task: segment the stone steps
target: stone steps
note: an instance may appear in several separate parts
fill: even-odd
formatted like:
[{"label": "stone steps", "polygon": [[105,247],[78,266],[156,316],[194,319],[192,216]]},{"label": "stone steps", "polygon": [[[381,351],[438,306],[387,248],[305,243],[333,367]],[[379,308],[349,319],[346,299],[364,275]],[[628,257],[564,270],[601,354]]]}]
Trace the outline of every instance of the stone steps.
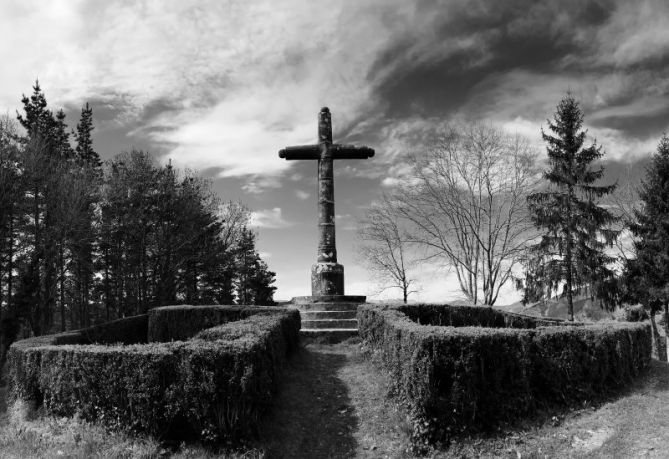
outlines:
[{"label": "stone steps", "polygon": [[[301,321],[300,337],[308,341],[313,340],[330,343],[339,342],[358,335],[358,327],[356,315],[358,305],[364,303],[364,296],[362,302],[354,301],[332,301],[336,298],[329,298],[325,301],[316,301],[308,302],[303,299],[309,297],[300,297],[300,301],[295,301],[286,307],[300,311]],[[351,299],[358,300],[358,297],[348,297]]]},{"label": "stone steps", "polygon": [[343,341],[350,338],[358,336],[358,328],[353,329],[304,329],[300,330],[300,337],[306,341],[316,340],[327,343],[335,343]]},{"label": "stone steps", "polygon": [[302,329],[357,329],[357,319],[323,319],[319,320],[302,320]]},{"label": "stone steps", "polygon": [[294,304],[290,304],[286,307],[293,309],[297,309],[301,312],[312,311],[357,311],[358,305],[363,303],[339,302],[314,302],[316,303]]},{"label": "stone steps", "polygon": [[305,321],[321,320],[336,319],[356,319],[357,310],[345,310],[343,311],[305,311],[301,312],[301,318]]}]

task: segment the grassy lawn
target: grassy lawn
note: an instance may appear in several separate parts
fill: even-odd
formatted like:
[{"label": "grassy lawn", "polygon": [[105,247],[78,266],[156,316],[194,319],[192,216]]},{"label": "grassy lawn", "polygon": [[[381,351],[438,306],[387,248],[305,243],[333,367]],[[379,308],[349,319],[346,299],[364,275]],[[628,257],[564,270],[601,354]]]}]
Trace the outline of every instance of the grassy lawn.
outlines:
[{"label": "grassy lawn", "polygon": [[[211,452],[195,446],[167,449],[154,440],[107,432],[103,428],[75,419],[30,417],[28,409],[12,406],[8,412],[4,403],[4,388],[0,394],[0,458],[89,458],[160,458],[232,457],[337,458],[353,457],[368,458],[395,458],[412,457],[407,451],[409,431],[403,412],[386,395],[387,377],[362,356],[359,344],[353,342],[334,345],[311,344],[303,347],[291,360],[286,369],[280,394],[261,427],[260,441],[245,451],[229,455]],[[669,365],[654,361],[651,370],[636,382],[628,392],[596,408],[589,407],[545,419],[541,424],[532,424],[492,436],[462,439],[445,451],[435,451],[428,457],[449,458],[471,457],[550,458],[584,457],[592,458],[667,457],[669,437],[664,434],[669,424]]]}]

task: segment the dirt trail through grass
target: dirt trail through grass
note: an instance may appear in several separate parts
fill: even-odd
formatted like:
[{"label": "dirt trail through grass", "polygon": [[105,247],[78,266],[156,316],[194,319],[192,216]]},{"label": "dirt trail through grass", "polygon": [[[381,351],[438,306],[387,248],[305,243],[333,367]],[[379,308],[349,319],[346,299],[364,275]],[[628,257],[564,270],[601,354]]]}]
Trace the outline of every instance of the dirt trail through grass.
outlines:
[{"label": "dirt trail through grass", "polygon": [[262,445],[271,457],[294,458],[341,458],[358,457],[381,458],[385,457],[396,458],[405,457],[408,444],[408,429],[400,412],[393,402],[386,398],[387,378],[361,356],[358,344],[314,345],[305,345],[297,355],[292,358],[284,375],[281,391],[261,431]]}]

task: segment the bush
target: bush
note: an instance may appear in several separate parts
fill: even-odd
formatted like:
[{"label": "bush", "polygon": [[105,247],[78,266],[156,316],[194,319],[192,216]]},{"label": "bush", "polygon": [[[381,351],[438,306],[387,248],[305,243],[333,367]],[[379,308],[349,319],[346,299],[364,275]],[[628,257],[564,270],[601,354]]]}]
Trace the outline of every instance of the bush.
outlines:
[{"label": "bush", "polygon": [[649,319],[648,313],[645,309],[640,303],[636,305],[628,305],[624,307],[622,316],[622,320],[633,322],[639,322],[644,321]]},{"label": "bush", "polygon": [[358,309],[359,333],[367,346],[379,353],[392,381],[390,390],[408,407],[414,424],[414,441],[419,444],[448,441],[452,435],[475,430],[486,430],[528,414],[540,407],[577,403],[603,394],[628,382],[649,364],[651,344],[649,324],[616,323],[601,325],[567,327],[561,326],[541,327],[545,320],[507,315],[487,308],[457,307],[428,305],[383,307],[365,305]]},{"label": "bush", "polygon": [[48,412],[57,415],[71,415],[78,413],[89,420],[101,420],[109,424],[164,437],[177,438],[197,437],[205,441],[238,440],[255,435],[259,417],[269,404],[276,389],[279,374],[287,353],[296,347],[300,325],[299,312],[283,310],[267,315],[255,316],[208,330],[188,341],[111,346],[93,345],[72,345],[80,342],[82,336],[77,332],[19,341],[12,346],[9,353],[10,395],[12,399],[36,400]]},{"label": "bush", "polygon": [[420,324],[457,327],[466,326],[473,326],[499,328],[535,328],[539,326],[568,325],[573,324],[560,319],[534,317],[497,310],[491,307],[471,306],[449,306],[429,304],[419,304],[421,305],[399,306],[398,309],[410,319]]},{"label": "bush", "polygon": [[164,342],[172,340],[186,340],[194,336],[202,330],[222,324],[241,320],[257,314],[269,314],[284,310],[283,308],[271,307],[243,306],[222,306],[218,305],[204,306],[179,305],[154,308],[149,311],[148,328],[148,342]]}]

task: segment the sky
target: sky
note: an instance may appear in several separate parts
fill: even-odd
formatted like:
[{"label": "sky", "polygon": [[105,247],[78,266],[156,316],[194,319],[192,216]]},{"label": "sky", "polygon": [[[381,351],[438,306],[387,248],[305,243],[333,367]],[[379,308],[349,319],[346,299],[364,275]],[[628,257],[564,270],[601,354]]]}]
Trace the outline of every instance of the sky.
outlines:
[{"label": "sky", "polygon": [[[64,108],[70,126],[75,127],[81,106],[88,102],[93,108],[95,148],[104,160],[132,148],[148,150],[159,162],[199,171],[225,200],[242,200],[253,212],[260,253],[277,275],[277,300],[310,294],[309,268],[316,260],[316,162],[288,162],[278,158],[278,150],[286,146],[316,143],[318,110],[327,105],[332,113],[334,142],[366,144],[377,151],[372,160],[335,162],[335,185],[338,259],[345,266],[346,294],[369,295],[370,300],[400,295],[398,291],[381,293],[357,255],[356,220],[406,173],[406,156],[428,149],[438,126],[452,120],[483,121],[524,136],[542,153],[540,131],[568,90],[581,102],[589,135],[602,146],[613,171],[621,171],[647,159],[669,125],[669,3],[665,0],[505,0],[465,0],[421,1],[391,0],[159,1],[3,0],[0,4],[0,52],[4,64],[0,77],[0,113],[14,114],[37,77],[52,109]],[[451,272],[426,264],[418,274],[421,288],[414,300],[447,302],[459,296]],[[508,287],[500,297],[500,303],[515,301],[519,294]]]}]

